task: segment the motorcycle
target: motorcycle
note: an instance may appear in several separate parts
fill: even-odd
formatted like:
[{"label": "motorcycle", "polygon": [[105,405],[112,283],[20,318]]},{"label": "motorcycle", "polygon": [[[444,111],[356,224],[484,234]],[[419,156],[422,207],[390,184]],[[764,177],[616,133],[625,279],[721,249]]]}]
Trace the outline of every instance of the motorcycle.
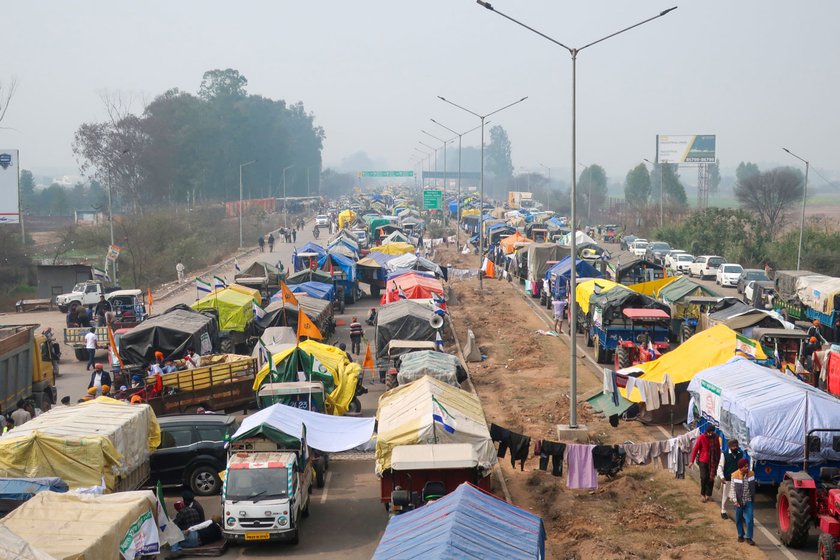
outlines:
[{"label": "motorcycle", "polygon": [[315,239],[318,239],[319,237],[319,228],[316,226],[313,230],[313,235]]},{"label": "motorcycle", "polygon": [[364,387],[363,380],[363,375],[364,374],[360,373],[358,378],[354,396],[348,408],[348,413],[361,414],[362,406],[359,397],[364,394],[368,394],[368,389]]}]

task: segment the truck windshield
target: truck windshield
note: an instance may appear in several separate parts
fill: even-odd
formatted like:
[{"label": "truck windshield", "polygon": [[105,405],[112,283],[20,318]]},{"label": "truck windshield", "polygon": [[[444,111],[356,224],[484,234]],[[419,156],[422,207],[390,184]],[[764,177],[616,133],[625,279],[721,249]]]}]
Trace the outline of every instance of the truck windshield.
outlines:
[{"label": "truck windshield", "polygon": [[257,501],[265,499],[284,498],[288,496],[289,475],[287,468],[279,467],[275,468],[237,469],[228,469],[226,484],[225,500],[238,501],[244,500],[251,501]]}]

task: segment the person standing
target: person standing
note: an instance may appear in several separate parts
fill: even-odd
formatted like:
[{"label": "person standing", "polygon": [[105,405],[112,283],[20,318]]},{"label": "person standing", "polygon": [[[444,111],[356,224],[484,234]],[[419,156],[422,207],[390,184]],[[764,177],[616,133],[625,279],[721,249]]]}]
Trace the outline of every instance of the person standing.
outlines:
[{"label": "person standing", "polygon": [[559,297],[557,297],[551,300],[551,305],[554,309],[554,329],[558,334],[562,334],[563,330],[563,321],[566,316],[566,300]]},{"label": "person standing", "polygon": [[363,335],[363,327],[356,316],[353,316],[350,325],[351,352],[356,355],[360,354],[360,349],[361,339]]},{"label": "person standing", "polygon": [[743,452],[739,447],[738,439],[732,439],[728,441],[727,449],[723,454],[717,470],[717,475],[721,481],[721,519],[728,519],[726,508],[726,503],[729,497],[732,473],[738,470],[738,461],[744,457]]},{"label": "person standing", "polygon": [[258,244],[260,252],[263,253],[264,251],[265,241],[264,236],[260,235],[258,239]]},{"label": "person standing", "polygon": [[292,241],[295,242],[296,242],[296,237],[297,229],[293,228],[291,233],[292,237]]},{"label": "person standing", "polygon": [[749,460],[741,457],[738,462],[736,471],[732,473],[729,496],[736,507],[735,518],[738,537],[738,542],[746,542],[750,545],[756,545],[753,540],[754,520],[754,498],[756,486],[754,472],[749,469]]},{"label": "person standing", "polygon": [[15,427],[17,427],[32,419],[32,415],[26,408],[26,401],[22,399],[17,402],[16,408],[10,415]]},{"label": "person standing", "polygon": [[112,381],[109,373],[103,369],[102,364],[96,364],[88,385],[88,394],[95,398],[109,393]]},{"label": "person standing", "polygon": [[812,325],[808,330],[806,334],[809,339],[812,337],[817,339],[820,345],[828,344],[826,340],[823,336],[820,329],[821,324],[819,320],[815,319],[812,323]]},{"label": "person standing", "polygon": [[88,356],[86,371],[89,371],[94,365],[95,354],[97,347],[97,340],[96,329],[91,326],[89,332],[84,335],[85,346]]},{"label": "person standing", "polygon": [[106,325],[106,313],[112,312],[112,307],[110,303],[105,299],[104,295],[100,295],[100,298],[95,307],[94,314],[97,320],[97,325],[101,327]]},{"label": "person standing", "polygon": [[178,260],[175,269],[176,267],[177,280],[179,284],[183,283],[184,281],[184,276],[185,268],[181,261],[179,260]]},{"label": "person standing", "polygon": [[273,251],[275,240],[273,233],[269,233],[268,238],[268,244],[270,253],[273,253]]},{"label": "person standing", "polygon": [[714,483],[714,477],[720,460],[721,452],[720,440],[715,431],[715,426],[712,424],[708,424],[703,434],[698,437],[692,450],[690,457],[689,464],[694,465],[696,460],[700,470],[700,489],[703,503],[707,503],[712,495]]}]

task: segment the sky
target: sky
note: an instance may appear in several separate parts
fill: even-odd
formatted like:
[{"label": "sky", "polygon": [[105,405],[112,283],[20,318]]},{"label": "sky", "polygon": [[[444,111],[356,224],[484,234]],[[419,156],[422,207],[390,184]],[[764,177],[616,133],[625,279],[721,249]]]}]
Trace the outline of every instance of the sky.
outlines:
[{"label": "sky", "polygon": [[[528,100],[489,119],[509,131],[515,168],[538,171],[544,163],[556,174],[569,171],[571,159],[571,58],[567,51],[468,0],[250,1],[146,0],[142,2],[38,0],[4,3],[0,25],[0,81],[17,78],[18,88],[6,117],[0,130],[0,148],[20,148],[22,167],[57,173],[78,170],[70,145],[80,123],[105,119],[101,93],[119,92],[134,99],[136,109],[171,87],[197,93],[204,70],[234,67],[248,78],[248,92],[293,102],[302,101],[326,132],[323,161],[331,166],[360,151],[391,169],[411,169],[419,140],[436,145],[421,129],[446,139],[452,135],[428,121],[431,117],[461,132],[479,124],[478,119],[438,100],[440,95],[483,114],[528,95]],[[725,171],[744,159],[764,167],[801,164],[780,150],[785,145],[833,178],[838,165],[840,66],[840,2],[825,0],[798,2],[771,0],[614,1],[497,0],[492,6],[570,46],[581,46],[678,4],[671,14],[579,52],[577,66],[577,160],[604,165],[611,180],[621,180],[629,169],[655,154],[655,134],[717,134],[717,155]],[[479,145],[479,134],[464,137],[465,145]]]}]

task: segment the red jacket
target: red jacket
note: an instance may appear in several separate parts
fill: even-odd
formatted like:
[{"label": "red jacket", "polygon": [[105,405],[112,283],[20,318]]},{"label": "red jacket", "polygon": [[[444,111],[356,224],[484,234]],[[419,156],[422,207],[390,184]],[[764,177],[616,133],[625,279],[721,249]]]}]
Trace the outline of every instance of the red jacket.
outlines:
[{"label": "red jacket", "polygon": [[721,442],[719,437],[715,434],[708,436],[704,433],[698,437],[692,451],[689,463],[693,463],[697,458],[698,462],[709,464],[712,473],[716,472],[721,455]]}]

